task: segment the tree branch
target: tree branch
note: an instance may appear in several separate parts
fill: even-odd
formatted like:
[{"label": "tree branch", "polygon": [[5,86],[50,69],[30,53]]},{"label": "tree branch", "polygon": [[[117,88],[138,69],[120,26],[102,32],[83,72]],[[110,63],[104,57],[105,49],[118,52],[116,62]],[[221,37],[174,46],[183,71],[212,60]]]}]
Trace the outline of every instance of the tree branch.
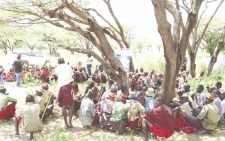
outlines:
[{"label": "tree branch", "polygon": [[182,0],[183,7],[188,14],[190,10],[190,8],[188,6],[187,2],[185,1],[187,0]]},{"label": "tree branch", "polygon": [[164,53],[166,60],[173,60],[175,56],[174,54],[176,54],[174,47],[173,39],[171,31],[171,27],[168,21],[167,22],[166,11],[166,6],[168,2],[168,0],[163,1],[161,0],[152,0],[152,3],[154,6],[155,15],[158,26],[158,32],[159,32],[161,36],[163,41],[163,45],[167,47],[164,48]]},{"label": "tree branch", "polygon": [[123,45],[121,44],[121,40],[117,38],[117,37],[114,32],[115,31],[113,31],[109,28],[104,28],[103,31],[105,33],[110,37],[117,42],[121,49],[123,48]]},{"label": "tree branch", "polygon": [[85,10],[77,7],[79,6],[73,6],[75,5],[71,2],[73,1],[67,0],[63,0],[63,5],[68,8],[71,12],[75,14],[85,21],[88,21],[88,16],[87,15],[88,13],[84,11]]},{"label": "tree branch", "polygon": [[183,32],[180,43],[182,43],[180,51],[181,51],[181,54],[184,54],[186,50],[189,43],[189,42],[190,41],[185,39],[189,39],[191,33],[192,33],[194,26],[196,26],[198,15],[199,10],[203,1],[204,0],[194,0],[196,1],[192,1],[191,9],[190,14],[189,12],[186,22],[187,20],[185,27],[185,31],[183,31]]},{"label": "tree branch", "polygon": [[119,21],[115,15],[111,6],[111,2],[110,4],[111,0],[103,0],[106,4],[108,7],[110,13],[117,25],[120,31],[119,34],[121,37],[121,39],[124,44],[126,48],[129,48],[129,46],[127,42],[125,37],[123,28]]},{"label": "tree branch", "polygon": [[105,60],[93,51],[89,49],[74,48],[68,47],[62,47],[65,45],[59,45],[59,47],[61,47],[69,51],[74,52],[85,54],[89,54],[91,55],[97,60],[104,65],[106,69],[104,70],[108,73],[106,74],[114,74],[115,76],[117,75],[115,71],[114,72],[112,67],[111,69],[111,65]]},{"label": "tree branch", "polygon": [[209,25],[217,12],[224,1],[225,0],[221,0],[220,4],[218,5],[214,12],[211,16],[209,20],[205,26],[203,31],[201,35],[196,42],[195,45],[197,48],[199,47],[200,43],[201,42],[203,38],[205,33],[206,33],[207,30]]},{"label": "tree branch", "polygon": [[96,12],[95,13],[105,22],[115,31],[119,34],[121,33],[107,20],[95,9],[91,8],[89,8],[85,10]]},{"label": "tree branch", "polygon": [[[173,34],[173,42],[177,43],[176,44],[176,46],[174,46],[174,48],[179,47],[180,35],[180,31],[181,21],[180,17],[181,19],[181,14],[179,10],[179,4],[177,0],[176,1],[176,7],[171,3],[169,1],[165,1],[167,2],[166,4],[166,8],[172,15],[174,19]],[[177,50],[176,48],[175,50]]]}]

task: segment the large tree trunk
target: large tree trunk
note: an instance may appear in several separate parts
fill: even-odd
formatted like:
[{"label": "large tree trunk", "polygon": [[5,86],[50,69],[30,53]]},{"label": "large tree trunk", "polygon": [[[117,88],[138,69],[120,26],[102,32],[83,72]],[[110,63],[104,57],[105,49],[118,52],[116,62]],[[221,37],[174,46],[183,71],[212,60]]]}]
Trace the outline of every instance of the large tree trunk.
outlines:
[{"label": "large tree trunk", "polygon": [[165,73],[162,90],[162,92],[164,95],[163,100],[164,98],[164,103],[169,103],[174,96],[175,98],[175,89],[176,83],[175,85],[177,73],[176,69],[177,69],[175,64],[177,63],[175,59],[174,62],[172,62],[168,60],[166,60],[166,64]]},{"label": "large tree trunk", "polygon": [[106,34],[105,36],[103,28],[97,23],[97,21],[93,18],[95,17],[90,17],[89,19],[89,23],[91,30],[92,31],[94,32],[99,41],[100,45],[97,46],[97,47],[102,54],[104,54],[108,61],[108,65],[105,67],[108,68],[106,72],[111,76],[113,80],[114,80],[121,85],[125,85],[128,86],[128,79],[126,75],[127,75],[121,62],[115,54],[113,49],[111,45],[107,39]]},{"label": "large tree trunk", "polygon": [[175,98],[175,96],[176,78],[179,72],[179,69],[181,65],[182,61],[184,57],[184,55],[180,55],[176,54],[177,53],[172,50],[168,50],[168,42],[167,40],[163,41],[164,47],[164,54],[166,61],[165,72],[164,79],[162,87],[162,91],[164,103],[168,104],[168,102],[169,104],[174,96]]},{"label": "large tree trunk", "polygon": [[210,75],[213,69],[214,63],[215,65],[217,58],[216,60],[217,56],[216,58],[213,54],[213,56],[211,56],[208,66],[208,70],[207,75],[208,77]]},{"label": "large tree trunk", "polygon": [[194,52],[190,51],[188,52],[189,54],[190,63],[190,67],[189,70],[190,68],[190,73],[193,78],[196,76],[196,54]]}]

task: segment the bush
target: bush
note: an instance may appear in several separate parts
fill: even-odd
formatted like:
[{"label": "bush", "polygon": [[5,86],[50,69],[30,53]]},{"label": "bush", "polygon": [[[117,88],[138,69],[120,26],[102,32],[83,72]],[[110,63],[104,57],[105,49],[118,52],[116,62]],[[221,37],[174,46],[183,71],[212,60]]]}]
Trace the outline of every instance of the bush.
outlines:
[{"label": "bush", "polygon": [[[194,92],[198,84],[203,84],[204,87],[215,85],[216,82],[219,81],[223,82],[223,81],[225,78],[225,72],[224,70],[222,71],[214,71],[209,77],[205,77],[201,80],[197,78],[193,78],[188,81],[189,85],[190,84],[192,92],[193,90]],[[225,88],[224,86],[223,84],[223,88]]]}]

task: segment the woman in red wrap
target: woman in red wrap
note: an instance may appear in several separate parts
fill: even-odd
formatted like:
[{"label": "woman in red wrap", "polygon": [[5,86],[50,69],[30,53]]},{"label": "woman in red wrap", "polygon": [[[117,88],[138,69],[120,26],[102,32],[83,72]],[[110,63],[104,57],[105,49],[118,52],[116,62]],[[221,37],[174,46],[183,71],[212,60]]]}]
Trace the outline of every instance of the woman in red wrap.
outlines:
[{"label": "woman in red wrap", "polygon": [[174,130],[175,121],[171,111],[167,106],[162,103],[162,99],[160,97],[156,99],[156,101],[154,105],[154,109],[146,113],[143,119],[142,124],[144,133],[145,141],[148,141],[148,129],[157,136],[159,137],[168,138],[173,134]]}]

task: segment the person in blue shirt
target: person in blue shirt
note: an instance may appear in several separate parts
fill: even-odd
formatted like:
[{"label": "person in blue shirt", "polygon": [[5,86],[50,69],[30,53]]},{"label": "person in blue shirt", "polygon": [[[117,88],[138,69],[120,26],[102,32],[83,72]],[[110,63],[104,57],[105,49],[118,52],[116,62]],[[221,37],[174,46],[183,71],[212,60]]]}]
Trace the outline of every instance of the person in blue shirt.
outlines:
[{"label": "person in blue shirt", "polygon": [[146,97],[147,95],[145,102],[145,112],[151,111],[154,107],[154,103],[155,101],[154,97],[155,93],[154,95],[154,89],[152,88],[148,88],[147,92],[146,93]]}]

